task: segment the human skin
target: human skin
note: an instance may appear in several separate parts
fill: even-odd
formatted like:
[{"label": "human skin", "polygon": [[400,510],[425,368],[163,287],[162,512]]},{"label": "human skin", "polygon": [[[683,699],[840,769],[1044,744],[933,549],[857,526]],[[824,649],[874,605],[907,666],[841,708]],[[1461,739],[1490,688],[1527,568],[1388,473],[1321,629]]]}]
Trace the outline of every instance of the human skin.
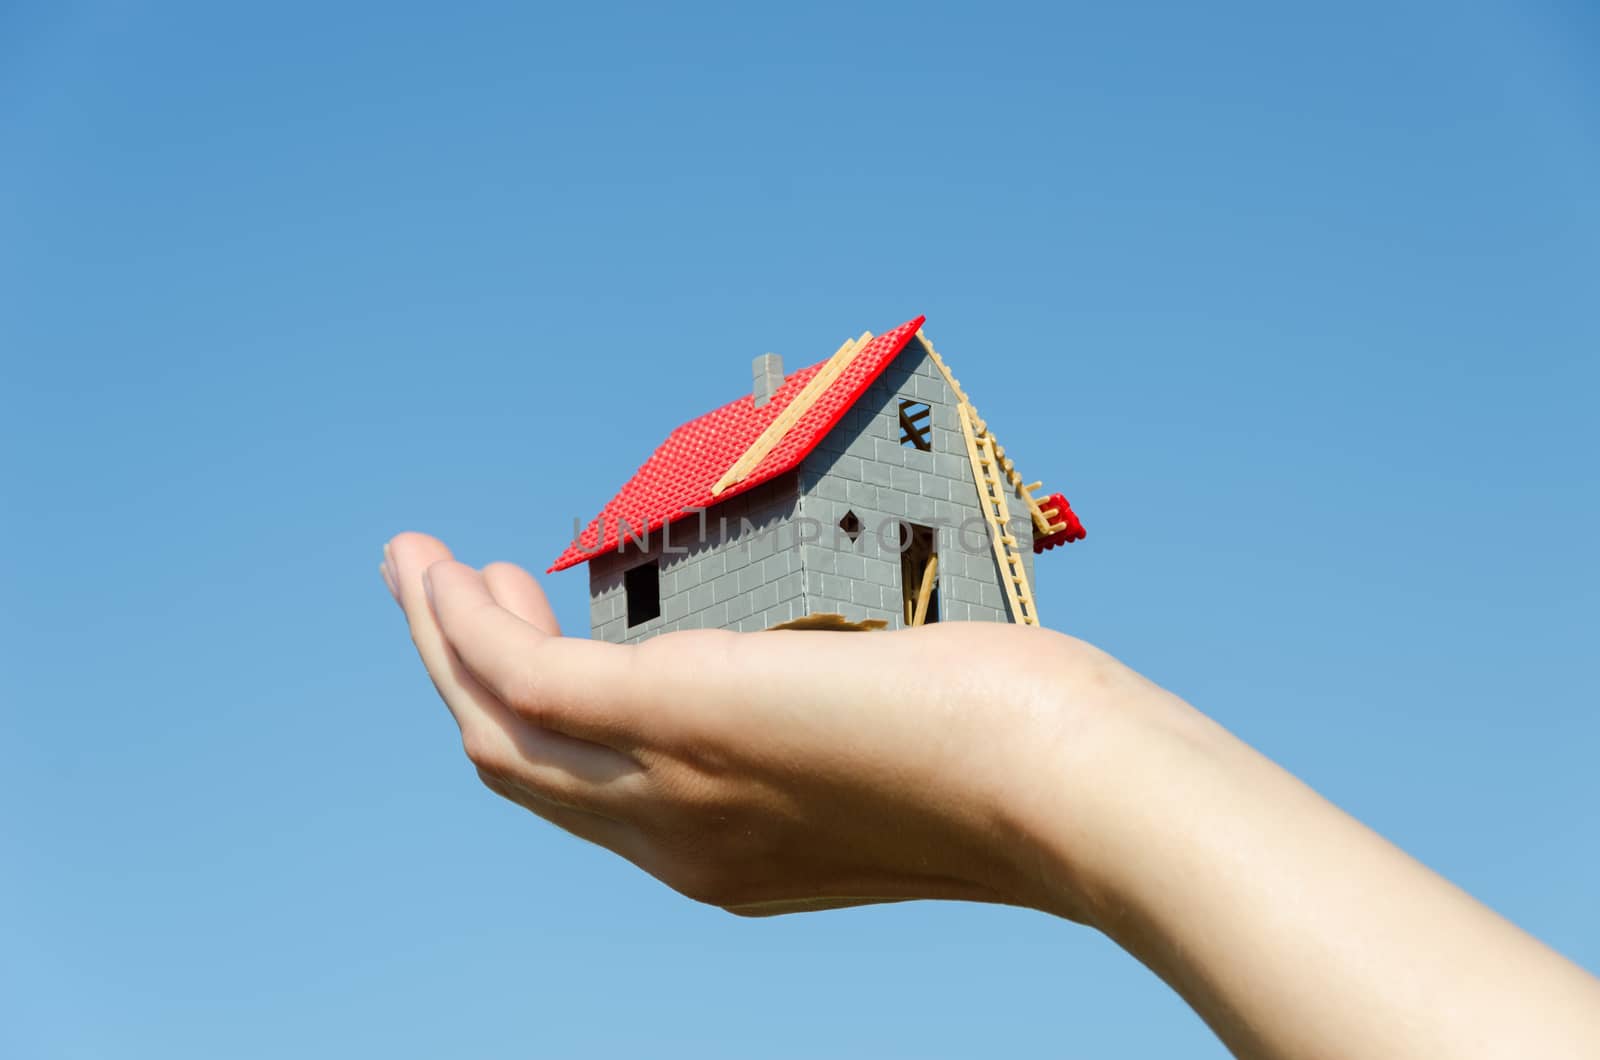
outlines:
[{"label": "human skin", "polygon": [[742,915],[771,915],[903,899],[943,898],[1010,903],[1065,917],[1104,932],[1177,990],[1237,1055],[1251,1057],[1600,1057],[1600,982],[1350,818],[1187,704],[1086,643],[1046,630],[995,624],[944,623],[902,632],[849,636],[828,632],[682,632],[627,646],[562,637],[538,583],[519,567],[495,563],[480,571],[454,561],[437,539],[408,532],[386,545],[382,570],[434,685],[458,722],[467,755],[488,787],[574,834],[612,850],[683,894]]}]

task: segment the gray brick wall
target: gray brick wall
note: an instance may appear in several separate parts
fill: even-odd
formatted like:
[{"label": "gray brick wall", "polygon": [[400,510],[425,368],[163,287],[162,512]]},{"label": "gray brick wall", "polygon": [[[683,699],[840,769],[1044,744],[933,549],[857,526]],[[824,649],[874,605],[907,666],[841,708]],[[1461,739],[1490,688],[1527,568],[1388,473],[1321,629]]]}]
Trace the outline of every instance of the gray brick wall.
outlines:
[{"label": "gray brick wall", "polygon": [[[852,620],[885,619],[893,629],[903,625],[898,525],[907,522],[936,528],[941,620],[1011,621],[956,411],[956,397],[919,341],[914,338],[795,471],[722,503],[704,513],[704,531],[694,516],[652,536],[643,549],[633,544],[590,561],[592,634],[599,639],[625,643],[680,629],[713,628],[754,631],[810,614],[835,611]],[[661,562],[661,616],[633,627],[627,626],[624,572],[651,559]],[[931,452],[900,444],[899,403],[904,399],[924,402],[931,408]],[[1020,495],[1011,496],[1010,512],[1029,580],[1033,584],[1032,528]],[[853,544],[837,524],[853,510],[862,528]]]},{"label": "gray brick wall", "polygon": [[[1011,621],[957,414],[957,398],[918,339],[913,340],[799,467],[800,514],[825,528],[820,541],[801,545],[801,564],[806,580],[806,602],[812,613],[834,611],[852,620],[885,619],[893,629],[903,625],[898,524],[904,521],[937,529],[938,581],[942,621]],[[931,411],[931,452],[900,444],[899,405],[904,399],[927,403]],[[1007,498],[1029,581],[1033,584],[1031,525],[1019,494]],[[837,526],[847,512],[854,512],[863,529],[854,545]]]},{"label": "gray brick wall", "polygon": [[[725,628],[743,631],[762,630],[808,613],[794,518],[799,504],[797,475],[789,473],[704,512],[704,537],[699,519],[693,516],[649,537],[644,548],[627,539],[623,553],[609,552],[590,561],[591,628],[594,638],[621,643],[636,642],[668,631],[703,628]],[[624,574],[629,568],[654,560],[660,563],[661,616],[633,627],[627,625]]]}]

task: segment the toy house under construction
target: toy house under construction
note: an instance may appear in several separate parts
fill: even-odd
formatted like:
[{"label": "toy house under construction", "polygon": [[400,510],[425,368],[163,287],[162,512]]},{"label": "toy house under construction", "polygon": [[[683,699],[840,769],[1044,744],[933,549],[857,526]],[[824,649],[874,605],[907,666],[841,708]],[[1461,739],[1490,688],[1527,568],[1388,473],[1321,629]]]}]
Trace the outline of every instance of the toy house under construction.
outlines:
[{"label": "toy house under construction", "polygon": [[592,634],[600,640],[629,643],[675,629],[710,628],[752,631],[780,628],[877,629],[956,619],[1039,624],[1033,587],[1033,555],[1085,535],[1061,493],[1038,497],[1039,483],[1026,484],[926,335],[920,317],[881,335],[848,340],[827,360],[786,376],[776,354],[755,358],[752,393],[678,427],[554,563],[551,572],[589,563]]}]

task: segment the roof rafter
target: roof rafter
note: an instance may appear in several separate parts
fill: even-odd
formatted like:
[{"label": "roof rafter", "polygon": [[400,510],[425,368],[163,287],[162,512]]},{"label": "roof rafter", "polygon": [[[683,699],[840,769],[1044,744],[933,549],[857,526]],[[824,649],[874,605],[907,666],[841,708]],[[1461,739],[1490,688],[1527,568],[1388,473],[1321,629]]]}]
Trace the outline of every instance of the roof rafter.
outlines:
[{"label": "roof rafter", "polygon": [[829,388],[873,337],[871,332],[863,332],[859,338],[846,340],[782,412],[766,428],[712,487],[711,495],[717,497],[754,470],[787,433]]}]

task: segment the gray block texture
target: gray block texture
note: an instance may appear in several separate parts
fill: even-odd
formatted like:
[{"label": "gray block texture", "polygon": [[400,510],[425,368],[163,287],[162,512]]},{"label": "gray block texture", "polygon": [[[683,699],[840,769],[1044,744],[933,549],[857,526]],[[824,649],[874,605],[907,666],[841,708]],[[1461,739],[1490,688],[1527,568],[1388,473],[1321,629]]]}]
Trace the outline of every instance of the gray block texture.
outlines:
[{"label": "gray block texture", "polygon": [[[836,612],[851,620],[883,619],[894,629],[903,625],[899,527],[902,521],[936,530],[940,619],[946,621],[1012,621],[958,418],[957,398],[920,341],[914,338],[799,467],[800,517],[825,529],[819,540],[801,545],[801,564],[806,576],[806,603],[811,613]],[[904,400],[929,405],[930,413],[929,452],[902,444],[899,411]],[[1033,584],[1032,526],[1019,492],[1007,495],[1013,529],[1029,582]],[[861,529],[854,542],[838,527],[848,513],[853,513]]]},{"label": "gray block texture", "polygon": [[[625,537],[622,551],[609,552],[590,561],[591,630],[595,639],[631,644],[668,631],[721,627],[741,631],[763,630],[806,614],[799,551],[794,541],[798,508],[797,474],[790,473],[659,531],[640,544]],[[628,626],[624,574],[630,567],[657,562],[660,570],[660,616],[633,626]]]}]

